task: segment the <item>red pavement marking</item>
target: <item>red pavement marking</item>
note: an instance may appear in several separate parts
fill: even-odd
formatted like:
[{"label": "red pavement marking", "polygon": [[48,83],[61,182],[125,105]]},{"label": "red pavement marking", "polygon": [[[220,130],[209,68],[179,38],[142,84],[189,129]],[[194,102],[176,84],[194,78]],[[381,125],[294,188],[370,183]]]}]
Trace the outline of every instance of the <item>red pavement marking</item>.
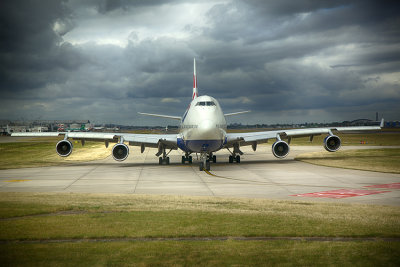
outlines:
[{"label": "red pavement marking", "polygon": [[350,197],[365,196],[365,195],[378,194],[382,193],[391,192],[392,191],[377,191],[369,190],[349,189],[339,189],[337,190],[325,191],[321,192],[307,193],[303,194],[293,195],[291,196],[310,197],[314,197],[333,198],[338,199]]},{"label": "red pavement marking", "polygon": [[393,183],[389,184],[379,184],[375,185],[365,186],[363,187],[374,188],[385,188],[396,189],[400,189],[400,183]]}]

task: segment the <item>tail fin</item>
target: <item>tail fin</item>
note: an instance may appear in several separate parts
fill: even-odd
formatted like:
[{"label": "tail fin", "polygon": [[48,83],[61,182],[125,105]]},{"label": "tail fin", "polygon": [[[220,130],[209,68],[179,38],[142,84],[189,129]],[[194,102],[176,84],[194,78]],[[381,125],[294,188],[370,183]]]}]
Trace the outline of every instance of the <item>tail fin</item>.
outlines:
[{"label": "tail fin", "polygon": [[196,70],[196,62],[194,57],[194,64],[193,81],[193,90],[192,99],[196,99],[194,98],[198,97],[197,79]]}]

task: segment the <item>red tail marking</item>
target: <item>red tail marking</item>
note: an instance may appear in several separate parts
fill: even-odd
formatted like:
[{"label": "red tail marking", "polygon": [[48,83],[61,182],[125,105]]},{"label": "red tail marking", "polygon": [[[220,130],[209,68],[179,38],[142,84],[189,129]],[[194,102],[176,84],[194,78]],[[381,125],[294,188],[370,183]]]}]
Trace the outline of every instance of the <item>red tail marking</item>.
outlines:
[{"label": "red tail marking", "polygon": [[193,74],[193,88],[197,88],[197,78],[195,74]]}]

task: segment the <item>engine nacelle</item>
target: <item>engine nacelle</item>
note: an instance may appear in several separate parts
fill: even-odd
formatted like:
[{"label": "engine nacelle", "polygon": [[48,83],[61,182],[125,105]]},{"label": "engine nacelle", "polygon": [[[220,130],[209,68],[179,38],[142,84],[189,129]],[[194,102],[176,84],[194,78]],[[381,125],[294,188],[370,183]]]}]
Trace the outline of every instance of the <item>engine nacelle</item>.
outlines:
[{"label": "engine nacelle", "polygon": [[112,154],[113,158],[117,161],[123,161],[128,157],[129,153],[129,148],[126,144],[120,143],[119,143],[115,145],[114,146],[112,150]]},{"label": "engine nacelle", "polygon": [[341,146],[341,140],[338,136],[332,135],[328,135],[324,140],[324,147],[327,151],[332,152],[338,151]]},{"label": "engine nacelle", "polygon": [[287,156],[289,152],[290,149],[288,144],[285,141],[279,140],[272,145],[272,151],[274,156],[278,158],[283,158]]},{"label": "engine nacelle", "polygon": [[60,140],[56,145],[56,151],[58,155],[62,157],[66,157],[70,155],[72,152],[73,148],[73,144],[68,140]]}]

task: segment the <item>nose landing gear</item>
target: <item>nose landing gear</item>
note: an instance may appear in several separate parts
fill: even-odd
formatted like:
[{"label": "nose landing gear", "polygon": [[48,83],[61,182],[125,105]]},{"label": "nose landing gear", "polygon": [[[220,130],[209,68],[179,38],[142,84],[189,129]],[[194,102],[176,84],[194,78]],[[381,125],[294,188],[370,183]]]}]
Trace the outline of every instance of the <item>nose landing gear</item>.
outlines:
[{"label": "nose landing gear", "polygon": [[206,153],[201,153],[200,158],[201,162],[199,164],[199,169],[200,171],[207,170],[205,171],[210,171],[210,161],[216,162],[216,156],[211,153],[209,155]]}]

